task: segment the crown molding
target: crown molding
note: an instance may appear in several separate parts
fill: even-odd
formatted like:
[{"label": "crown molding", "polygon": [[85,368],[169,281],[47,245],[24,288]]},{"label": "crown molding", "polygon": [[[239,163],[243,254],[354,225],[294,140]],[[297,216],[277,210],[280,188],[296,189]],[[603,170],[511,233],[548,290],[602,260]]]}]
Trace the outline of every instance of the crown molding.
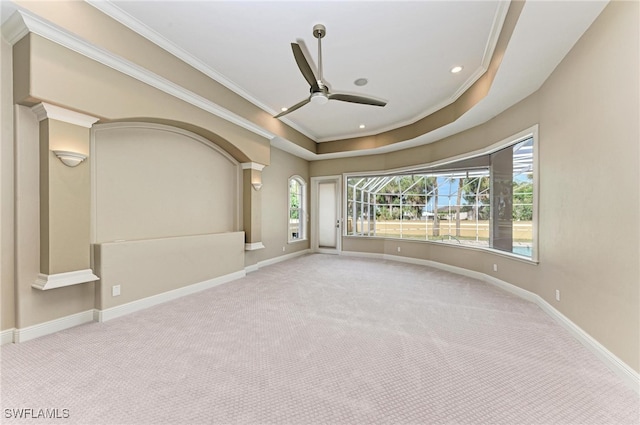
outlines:
[{"label": "crown molding", "polygon": [[378,128],[369,132],[360,133],[356,135],[352,134],[340,135],[314,139],[317,143],[332,142],[332,141],[373,136],[390,131],[411,125],[429,116],[454,102],[463,94],[486,72],[486,68],[478,67],[467,81],[455,92],[453,96],[439,103],[434,105],[427,109],[422,113],[416,116],[406,120],[397,122],[391,125]]},{"label": "crown molding", "polygon": [[87,128],[91,128],[93,124],[99,120],[99,118],[94,117],[49,104],[44,102],[41,102],[30,109],[36,114],[38,121],[41,121],[45,119],[53,119]]},{"label": "crown molding", "polygon": [[8,20],[2,25],[1,30],[3,36],[12,46],[16,43],[26,35],[29,33],[29,29],[25,22],[24,17],[20,12],[15,12],[17,13],[12,14]]},{"label": "crown molding", "polygon": [[20,9],[8,20],[12,22],[9,27],[10,33],[7,38],[16,42],[29,33],[33,33],[111,68],[210,113],[269,140],[276,136],[272,133],[244,118],[227,110],[219,105],[176,84],[140,66],[76,36],[57,26],[47,21]]},{"label": "crown molding", "polygon": [[100,11],[173,55],[245,99],[264,110],[273,114],[277,113],[270,107],[259,100],[243,89],[230,79],[212,68],[197,58],[136,19],[109,1],[103,0],[84,0],[89,4]]},{"label": "crown molding", "polygon": [[[355,152],[346,152],[331,154],[318,154],[314,152],[301,152],[295,144],[201,96],[136,64],[97,46],[27,11],[19,9],[3,26],[3,33],[7,39],[16,42],[30,32],[36,34],[142,82],[260,136],[270,140],[274,146],[308,160],[328,159],[330,157],[352,157]],[[160,36],[108,1],[86,0],[89,4],[159,46],[234,92],[267,112],[272,110],[261,103],[220,74]],[[483,66],[478,68],[452,97],[425,111],[417,117],[370,132],[357,135],[334,136],[319,139],[304,128],[285,118],[283,122],[318,143],[347,139],[353,137],[367,137],[413,124],[455,101],[486,72],[484,63],[491,60],[499,36],[511,1],[499,2],[483,58]],[[398,142],[388,146],[358,152],[359,154],[380,153],[402,149],[425,139],[424,135],[413,139]]]},{"label": "crown molding", "polygon": [[357,135],[351,134],[334,136],[314,139],[319,143],[362,137],[372,136],[389,131],[411,125],[447,106],[454,102],[461,96],[487,71],[495,50],[511,1],[499,1],[494,17],[483,55],[481,65],[477,67],[467,80],[456,90],[452,96],[437,104],[425,110],[420,114],[406,120],[399,122],[367,132],[358,133]]},{"label": "crown molding", "polygon": [[494,18],[483,56],[482,63],[482,67],[486,70],[489,66],[499,39],[511,2],[511,0],[499,2]]},{"label": "crown molding", "polygon": [[[273,116],[280,112],[275,110],[270,106],[264,103],[239,86],[232,80],[212,68],[188,52],[173,43],[152,29],[142,23],[109,1],[105,0],[84,0],[89,4],[115,20],[158,46],[235,93],[246,100]],[[284,116],[281,120],[289,126],[315,141],[317,138],[306,128],[299,125]]]},{"label": "crown molding", "polygon": [[244,90],[231,80],[210,67],[183,49],[179,47],[110,2],[105,0],[84,0],[89,4],[100,11],[173,55],[206,75],[265,111],[270,111],[274,114],[277,113],[268,106],[260,101]]},{"label": "crown molding", "polygon": [[244,170],[249,169],[258,171],[262,171],[265,167],[265,165],[253,162],[249,162],[247,163],[242,163],[240,164],[242,169]]},{"label": "crown molding", "polygon": [[[406,120],[371,131],[357,134],[348,134],[326,137],[318,137],[306,128],[285,117],[279,119],[291,127],[318,143],[333,141],[357,137],[371,136],[413,124],[454,102],[476,82],[487,70],[492,57],[506,16],[511,2],[507,0],[498,3],[487,42],[484,51],[481,64],[461,86],[448,98],[417,115]],[[238,95],[265,111],[273,115],[279,112],[259,100],[232,81],[159,34],[107,0],[86,0],[89,4],[170,53],[221,84]]]}]

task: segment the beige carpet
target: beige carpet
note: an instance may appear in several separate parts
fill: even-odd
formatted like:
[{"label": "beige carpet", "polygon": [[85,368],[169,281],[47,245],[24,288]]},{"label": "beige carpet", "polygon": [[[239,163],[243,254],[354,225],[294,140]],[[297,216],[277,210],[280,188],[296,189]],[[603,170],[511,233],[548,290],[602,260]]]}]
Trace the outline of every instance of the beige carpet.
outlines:
[{"label": "beige carpet", "polygon": [[[421,266],[376,260],[320,255],[309,255],[261,269],[245,278],[188,297],[101,324],[89,324],[35,340],[2,347],[2,423],[59,424],[195,424],[241,423],[338,424],[414,423],[525,424],[639,424],[639,397],[578,342],[536,306],[476,280]],[[30,409],[33,416],[41,409],[56,409],[60,419],[14,420],[16,409]]]}]

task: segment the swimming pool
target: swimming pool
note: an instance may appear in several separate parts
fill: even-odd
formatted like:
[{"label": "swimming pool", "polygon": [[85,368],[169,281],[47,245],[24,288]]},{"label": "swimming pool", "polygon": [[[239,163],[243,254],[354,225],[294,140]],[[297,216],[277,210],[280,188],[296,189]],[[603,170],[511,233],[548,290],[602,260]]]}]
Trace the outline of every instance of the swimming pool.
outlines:
[{"label": "swimming pool", "polygon": [[512,251],[515,254],[530,257],[532,256],[532,246],[513,246]]}]

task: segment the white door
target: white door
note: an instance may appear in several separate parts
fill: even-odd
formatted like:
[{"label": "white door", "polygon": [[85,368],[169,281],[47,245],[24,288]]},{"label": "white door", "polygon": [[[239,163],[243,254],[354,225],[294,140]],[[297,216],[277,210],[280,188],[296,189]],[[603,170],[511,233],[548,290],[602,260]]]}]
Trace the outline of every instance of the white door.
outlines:
[{"label": "white door", "polygon": [[332,176],[330,177],[324,177],[312,178],[312,212],[313,216],[312,223],[312,234],[311,241],[313,250],[317,252],[330,253],[336,254],[340,251],[341,243],[340,196],[341,192],[340,188],[341,176]]}]

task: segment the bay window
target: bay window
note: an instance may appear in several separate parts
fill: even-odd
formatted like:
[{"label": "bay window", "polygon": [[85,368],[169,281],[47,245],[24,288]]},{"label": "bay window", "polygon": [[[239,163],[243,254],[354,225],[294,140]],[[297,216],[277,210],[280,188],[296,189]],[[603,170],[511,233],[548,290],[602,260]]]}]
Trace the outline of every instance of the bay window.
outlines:
[{"label": "bay window", "polygon": [[426,241],[497,250],[531,260],[537,261],[536,239],[535,176],[534,134],[527,134],[482,154],[398,172],[380,174],[346,175],[346,203],[345,232],[346,236],[394,238]]}]

